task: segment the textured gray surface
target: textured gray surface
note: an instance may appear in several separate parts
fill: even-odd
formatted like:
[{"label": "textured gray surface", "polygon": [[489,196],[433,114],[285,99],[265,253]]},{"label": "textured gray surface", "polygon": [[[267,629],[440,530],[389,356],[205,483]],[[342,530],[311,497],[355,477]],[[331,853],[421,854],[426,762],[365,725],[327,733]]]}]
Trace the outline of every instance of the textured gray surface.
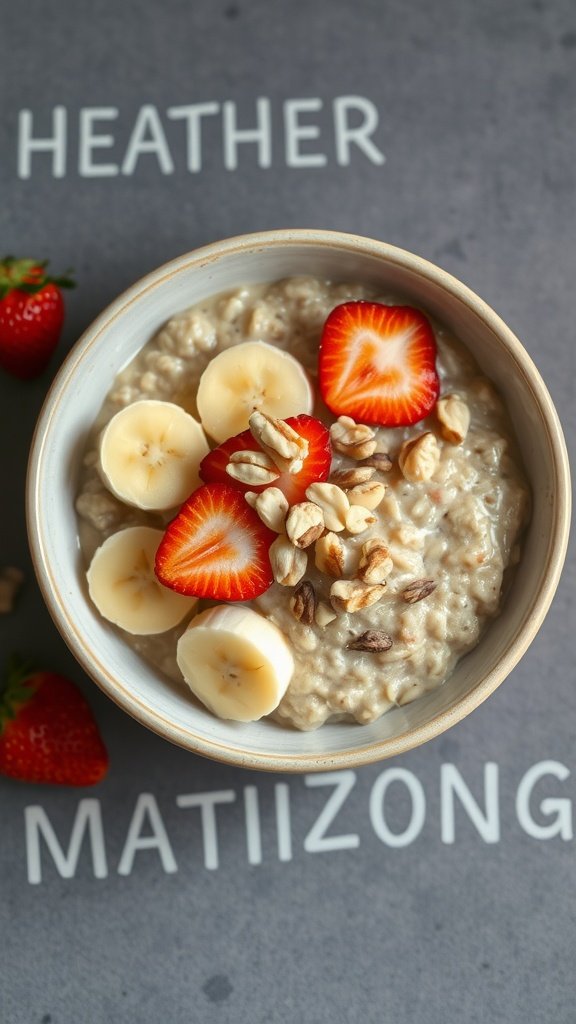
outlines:
[{"label": "textured gray surface", "polygon": [[[29,582],[14,616],[0,620],[0,654],[16,648],[76,679],[91,698],[112,756],[111,776],[92,794],[0,782],[0,926],[4,941],[0,970],[1,1024],[282,1022],[506,1022],[573,1024],[575,1011],[574,840],[529,836],[514,807],[519,783],[532,766],[550,759],[573,772],[576,701],[574,681],[574,560],[571,556],[550,615],[526,658],[490,701],[447,735],[392,764],[364,768],[330,828],[345,848],[312,852],[309,832],[333,788],[235,771],[190,757],[148,733],[109,703],[82,675],[51,623],[31,578],[23,520],[25,455],[50,374],[29,386],[0,378],[3,489],[0,561],[29,566]],[[49,256],[57,268],[75,265],[80,286],[72,295],[60,357],[103,305],[144,272],[196,245],[243,231],[286,226],[328,227],[373,235],[429,257],[467,282],[507,320],[534,356],[556,401],[569,441],[575,436],[573,286],[576,249],[576,157],[573,127],[576,85],[576,13],[572,0],[441,1],[311,0],[165,1],[162,5],[96,0],[47,6],[33,0],[24,5],[2,4],[0,150],[0,249]],[[191,103],[235,101],[247,128],[258,96],[271,100],[273,139],[271,168],[256,167],[255,147],[241,146],[238,170],[225,170],[219,118],[206,125],[202,171],[187,172],[183,124],[166,119],[167,108]],[[86,179],[78,174],[78,114],[81,107],[117,107],[118,118],[97,130],[114,132],[115,145],[94,158],[121,164],[138,110],[145,102],[158,108],[175,171],[162,175],[155,156],[142,156],[133,175]],[[41,805],[65,847],[80,798],[94,798],[102,815],[108,877],[95,879],[87,845],[83,849],[73,878],[63,879],[43,846],[41,884],[27,881],[24,808]],[[403,767],[424,787],[426,814],[421,832],[408,846],[393,848],[378,838],[369,815],[370,793],[382,771]],[[484,765],[494,763],[499,773],[500,834],[488,844],[459,804],[453,845],[442,840],[441,767],[452,763],[482,805]],[[387,158],[383,166],[354,151],[349,166],[338,166],[330,107],[335,96],[368,97],[380,114],[374,141]],[[29,180],[17,174],[18,111],[31,109],[37,133],[46,133],[56,104],[67,107],[69,129],[67,177],[53,178],[48,155],[34,155]],[[157,849],[138,851],[130,875],[117,874],[136,800],[142,792],[155,796],[178,871],[166,873]],[[320,125],[321,135],[302,150],[326,153],[325,167],[286,167],[281,116],[285,99],[321,98],[323,110],[302,120]],[[219,867],[205,868],[199,811],[177,807],[178,795],[232,790],[236,802],[218,808]],[[262,864],[248,863],[243,805],[245,786],[257,787],[262,824]],[[274,804],[275,784],[288,783],[292,816],[292,860],[278,859]],[[574,797],[574,781],[546,775],[534,788],[532,807],[536,824],[551,823],[541,799]],[[386,821],[400,834],[410,817],[405,785],[396,781],[386,795]]]}]

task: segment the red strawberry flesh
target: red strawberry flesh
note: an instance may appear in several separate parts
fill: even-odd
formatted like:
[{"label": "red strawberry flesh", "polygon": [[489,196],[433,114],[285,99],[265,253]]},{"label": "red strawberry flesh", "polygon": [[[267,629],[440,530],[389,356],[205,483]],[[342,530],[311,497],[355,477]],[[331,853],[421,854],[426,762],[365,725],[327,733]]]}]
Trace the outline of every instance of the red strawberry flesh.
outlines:
[{"label": "red strawberry flesh", "polygon": [[389,306],[378,303],[355,301],[337,306],[329,315],[324,326],[319,355],[319,386],[325,403],[335,415],[347,415],[361,422],[393,427],[413,424],[426,417],[434,407],[439,393],[439,380],[436,370],[436,343],[431,325],[422,312],[410,306]]},{"label": "red strawberry flesh", "polygon": [[79,786],[93,785],[102,780],[108,770],[108,755],[89,705],[76,685],[63,676],[49,672],[36,672],[11,679],[0,700],[0,773],[24,781]]},{"label": "red strawberry flesh", "polygon": [[231,484],[208,483],[195,490],[167,529],[156,553],[155,572],[161,583],[179,593],[198,597],[232,601],[248,600],[262,594],[274,582],[268,552],[276,534],[264,525],[256,513],[246,502],[243,492]]},{"label": "red strawberry flesh", "polygon": [[15,376],[24,379],[30,379],[40,374],[45,368],[59,340],[64,318],[64,305],[61,289],[74,284],[68,276],[53,278],[46,275],[45,262],[7,257],[0,261],[0,366]]},{"label": "red strawberry flesh", "polygon": [[[288,418],[285,422],[308,441],[309,449],[302,468],[299,473],[281,472],[279,478],[272,485],[282,490],[291,505],[305,500],[306,488],[312,483],[326,480],[330,472],[331,458],[330,437],[329,432],[322,422],[306,413]],[[215,482],[230,483],[231,479],[225,470],[231,454],[236,451],[247,450],[259,451],[260,447],[251,432],[247,430],[229,439],[209,453],[201,462],[199,471],[201,479],[207,482]],[[245,485],[235,480],[233,485],[243,491],[263,491],[268,485]]]}]

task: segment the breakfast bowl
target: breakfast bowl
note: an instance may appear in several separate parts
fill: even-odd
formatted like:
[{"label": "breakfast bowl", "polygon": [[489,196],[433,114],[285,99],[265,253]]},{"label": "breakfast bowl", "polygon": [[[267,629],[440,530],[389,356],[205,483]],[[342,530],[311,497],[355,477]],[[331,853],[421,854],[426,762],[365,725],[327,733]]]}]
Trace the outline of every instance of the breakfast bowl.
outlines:
[{"label": "breakfast bowl", "polygon": [[[543,621],[557,586],[567,546],[570,508],[569,468],[560,422],[545,386],[527,351],[500,318],[465,285],[420,257],[379,241],[329,231],[280,230],[224,240],[177,258],[144,277],[113,302],[84,333],[64,362],[49,391],[32,442],[27,481],[27,520],[31,551],[40,587],[53,620],[80,665],[107,695],[142,724],[171,741],[202,756],[246,768],[292,772],[326,770],[363,765],[400,754],[436,736],[465,717],[500,685],[529,647]],[[518,476],[525,481],[525,516],[501,598],[496,595],[497,611],[441,683],[430,689],[425,678],[407,699],[387,698],[386,714],[328,715],[321,728],[293,728],[287,716],[240,722],[217,717],[180,681],[151,663],[138,644],[128,643],[126,633],[101,616],[88,590],[86,553],[81,546],[76,503],[94,428],[113,383],[155,334],[186,309],[207,309],[214,296],[233,296],[226,304],[229,320],[250,289],[279,281],[330,281],[341,300],[381,295],[423,311],[448,334],[461,340],[482,380],[492,383],[478,391],[480,405],[493,385],[514,436]],[[406,606],[429,595],[426,578],[403,587]],[[257,325],[252,314],[252,335],[267,343],[270,320]],[[459,521],[462,549],[467,548],[466,517],[451,515]],[[349,293],[345,282],[360,282],[365,292]],[[427,650],[420,637],[421,662]],[[492,501],[485,486],[484,501]]]}]

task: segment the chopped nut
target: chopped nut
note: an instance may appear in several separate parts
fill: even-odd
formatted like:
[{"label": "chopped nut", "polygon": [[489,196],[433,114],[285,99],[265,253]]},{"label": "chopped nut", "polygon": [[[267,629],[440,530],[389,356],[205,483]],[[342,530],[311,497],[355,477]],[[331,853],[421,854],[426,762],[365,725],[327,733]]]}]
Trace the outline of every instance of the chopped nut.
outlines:
[{"label": "chopped nut", "polygon": [[402,592],[402,598],[406,603],[413,604],[427,597],[436,589],[437,585],[433,580],[427,579],[418,579],[409,584]]},{"label": "chopped nut", "polygon": [[331,482],[342,488],[347,489],[352,488],[357,485],[368,482],[374,474],[375,468],[368,466],[356,466],[349,469],[335,471],[331,476]]},{"label": "chopped nut", "polygon": [[384,496],[386,490],[384,484],[377,481],[368,481],[370,482],[358,484],[351,489],[348,493],[348,498],[351,505],[359,505],[370,510],[376,509],[380,504]]},{"label": "chopped nut", "polygon": [[231,453],[229,461],[226,467],[226,472],[234,479],[246,484],[256,485],[271,484],[279,477],[280,473],[274,462],[266,453],[246,450]]},{"label": "chopped nut", "polygon": [[322,509],[315,503],[309,501],[295,504],[291,507],[286,520],[286,531],[293,544],[300,548],[306,548],[316,541],[323,532],[325,527]]},{"label": "chopped nut", "polygon": [[332,586],[330,592],[330,601],[335,611],[341,611],[353,613],[371,605],[380,600],[385,591],[385,584],[371,585],[358,580],[338,580]]},{"label": "chopped nut", "polygon": [[337,532],[344,530],[346,523],[346,517],[350,504],[344,491],[334,483],[317,482],[309,486],[306,491],[306,497],[320,507],[323,511],[325,527],[329,530]]},{"label": "chopped nut", "polygon": [[393,646],[393,639],[386,633],[379,630],[368,630],[348,642],[346,648],[352,650],[379,653],[387,651]]},{"label": "chopped nut", "polygon": [[336,578],[341,578],[344,572],[345,556],[344,547],[339,537],[333,532],[328,532],[316,541],[315,550],[315,563],[317,568],[322,572]]},{"label": "chopped nut", "polygon": [[300,583],[290,600],[290,607],[295,618],[299,621],[306,625],[311,625],[315,622],[316,601],[316,597],[313,585],[307,580]]},{"label": "chopped nut", "polygon": [[309,447],[307,439],[299,434],[283,420],[268,416],[256,410],[249,418],[249,424],[251,432],[255,439],[270,456],[275,464],[285,471],[296,473],[302,469],[304,460],[308,454]]},{"label": "chopped nut", "polygon": [[363,582],[375,584],[383,582],[393,569],[393,562],[388,548],[384,542],[378,538],[371,538],[362,545],[361,554],[358,570],[358,576]]},{"label": "chopped nut", "polygon": [[280,535],[272,544],[269,550],[269,556],[272,569],[276,582],[283,586],[294,586],[298,584],[306,572],[308,561],[306,552],[296,547],[285,536]]},{"label": "chopped nut", "polygon": [[323,602],[318,602],[315,613],[315,621],[317,625],[323,628],[331,622],[335,620],[337,616],[333,609]]},{"label": "chopped nut", "polygon": [[376,441],[374,432],[368,425],[356,424],[352,418],[347,416],[340,416],[330,429],[331,441],[335,450],[355,460],[363,460],[373,455],[376,448]]},{"label": "chopped nut", "polygon": [[257,513],[264,524],[277,533],[283,533],[286,518],[289,508],[289,504],[287,498],[279,488],[271,486],[259,493],[251,492],[245,492],[245,499]]},{"label": "chopped nut", "polygon": [[361,505],[351,505],[346,516],[346,528],[350,534],[359,534],[375,523],[378,520],[371,510]]},{"label": "chopped nut", "polygon": [[426,432],[413,439],[405,441],[401,447],[398,459],[400,469],[406,479],[411,482],[422,482],[430,480],[439,464],[440,452],[436,437],[430,432]]},{"label": "chopped nut", "polygon": [[371,456],[362,460],[362,467],[370,467],[380,472],[387,473],[393,468],[393,462],[389,455],[386,453],[375,451]]},{"label": "chopped nut", "polygon": [[455,394],[450,394],[441,398],[436,404],[436,413],[441,429],[442,436],[451,443],[457,445],[463,442],[467,434],[470,422],[470,412],[468,407],[461,397]]},{"label": "chopped nut", "polygon": [[21,587],[24,580],[24,573],[19,568],[7,566],[0,569],[0,614],[6,614],[12,611],[17,594]]}]

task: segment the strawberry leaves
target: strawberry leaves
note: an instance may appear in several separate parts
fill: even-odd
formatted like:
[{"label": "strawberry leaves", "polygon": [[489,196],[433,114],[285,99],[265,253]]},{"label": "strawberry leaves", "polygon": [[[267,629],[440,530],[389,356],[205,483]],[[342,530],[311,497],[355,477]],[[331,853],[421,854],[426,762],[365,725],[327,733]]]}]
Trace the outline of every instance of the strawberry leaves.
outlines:
[{"label": "strawberry leaves", "polygon": [[50,283],[60,288],[74,288],[76,283],[71,276],[73,272],[70,268],[61,275],[54,277],[45,273],[49,260],[19,259],[12,256],[7,256],[0,260],[0,300],[6,297],[10,292],[17,290],[30,295],[34,294]]}]

